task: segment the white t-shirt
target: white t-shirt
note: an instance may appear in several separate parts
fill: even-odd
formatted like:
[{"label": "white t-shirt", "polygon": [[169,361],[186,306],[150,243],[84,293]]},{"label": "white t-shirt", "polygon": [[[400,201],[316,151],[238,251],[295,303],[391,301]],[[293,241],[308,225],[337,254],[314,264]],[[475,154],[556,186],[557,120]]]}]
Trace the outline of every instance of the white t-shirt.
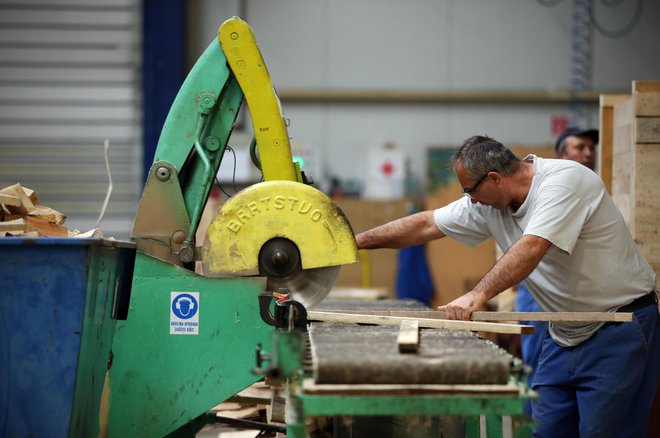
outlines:
[{"label": "white t-shirt", "polygon": [[[570,160],[544,159],[531,155],[524,160],[534,163],[534,173],[529,194],[516,213],[509,209],[500,210],[480,204],[472,204],[469,198],[464,197],[434,212],[435,221],[440,231],[466,245],[474,246],[492,236],[504,252],[524,234],[539,236],[550,241],[552,245],[537,267],[525,281],[530,292],[544,311],[585,311],[610,312],[653,290],[655,285],[655,274],[635,244],[626,227],[619,211],[606,191],[601,179],[592,171],[580,164]],[[550,335],[561,346],[574,346],[589,338],[603,323],[550,323]]]}]

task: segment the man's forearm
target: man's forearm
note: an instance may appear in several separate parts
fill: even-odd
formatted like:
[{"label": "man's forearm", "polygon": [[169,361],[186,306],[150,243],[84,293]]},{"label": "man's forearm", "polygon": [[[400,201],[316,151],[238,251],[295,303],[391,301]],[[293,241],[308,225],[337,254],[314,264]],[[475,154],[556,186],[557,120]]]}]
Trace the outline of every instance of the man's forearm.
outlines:
[{"label": "man's forearm", "polygon": [[549,241],[540,237],[531,235],[523,235],[502,257],[474,288],[474,291],[484,296],[486,301],[523,280],[535,269],[551,245]]},{"label": "man's forearm", "polygon": [[357,245],[359,249],[394,248],[396,249],[418,245],[445,236],[437,227],[433,218],[433,211],[424,211],[413,215],[398,219],[358,234],[356,236]]}]

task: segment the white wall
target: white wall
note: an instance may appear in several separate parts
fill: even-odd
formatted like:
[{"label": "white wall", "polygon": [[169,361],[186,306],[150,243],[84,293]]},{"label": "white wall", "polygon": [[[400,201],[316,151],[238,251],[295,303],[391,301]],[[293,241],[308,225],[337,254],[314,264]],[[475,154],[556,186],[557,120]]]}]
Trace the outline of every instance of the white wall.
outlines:
[{"label": "white wall", "polygon": [[[573,0],[562,0],[554,7],[545,7],[536,1],[508,0],[359,0],[238,0],[226,1],[198,0],[190,3],[189,49],[192,59],[205,48],[221,23],[232,15],[240,14],[252,27],[276,87],[281,94],[294,89],[314,90],[465,91],[568,91],[571,83],[571,37]],[[290,133],[294,141],[317,147],[327,173],[347,179],[360,179],[366,170],[366,149],[390,141],[404,150],[410,159],[416,176],[423,178],[425,171],[425,149],[432,145],[457,145],[469,135],[485,133],[507,144],[552,145],[551,116],[568,114],[568,104],[541,100],[531,103],[482,102],[476,103],[332,103],[320,101],[309,103],[283,101],[285,116],[291,120]],[[621,39],[607,38],[593,30],[592,89],[601,92],[629,92],[631,80],[660,80],[660,2],[645,0],[640,22],[629,35]],[[617,7],[607,7],[599,0],[594,0],[595,15],[601,24],[612,29],[624,27],[633,15],[636,1],[630,0]],[[597,126],[597,104],[593,102],[588,106],[587,125]]]}]

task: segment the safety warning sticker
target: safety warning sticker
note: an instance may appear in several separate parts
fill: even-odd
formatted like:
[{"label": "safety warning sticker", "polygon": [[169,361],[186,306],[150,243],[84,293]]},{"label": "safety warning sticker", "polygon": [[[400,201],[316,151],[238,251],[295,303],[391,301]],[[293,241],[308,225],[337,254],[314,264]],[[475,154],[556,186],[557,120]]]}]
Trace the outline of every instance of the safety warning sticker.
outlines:
[{"label": "safety warning sticker", "polygon": [[199,299],[199,292],[177,292],[171,291],[170,316],[170,334],[199,335],[199,310],[200,306]]}]

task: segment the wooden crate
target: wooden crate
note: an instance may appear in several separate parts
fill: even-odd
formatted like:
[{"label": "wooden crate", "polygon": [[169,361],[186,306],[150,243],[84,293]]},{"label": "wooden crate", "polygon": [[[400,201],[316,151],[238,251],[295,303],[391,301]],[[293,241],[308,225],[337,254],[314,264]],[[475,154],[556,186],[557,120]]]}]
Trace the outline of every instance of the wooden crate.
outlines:
[{"label": "wooden crate", "polygon": [[605,149],[603,154],[607,156],[608,140],[611,139],[611,192],[615,203],[620,210],[633,237],[656,273],[660,274],[660,225],[659,221],[660,199],[660,81],[634,81],[631,96],[601,96],[601,140],[601,149]]}]

